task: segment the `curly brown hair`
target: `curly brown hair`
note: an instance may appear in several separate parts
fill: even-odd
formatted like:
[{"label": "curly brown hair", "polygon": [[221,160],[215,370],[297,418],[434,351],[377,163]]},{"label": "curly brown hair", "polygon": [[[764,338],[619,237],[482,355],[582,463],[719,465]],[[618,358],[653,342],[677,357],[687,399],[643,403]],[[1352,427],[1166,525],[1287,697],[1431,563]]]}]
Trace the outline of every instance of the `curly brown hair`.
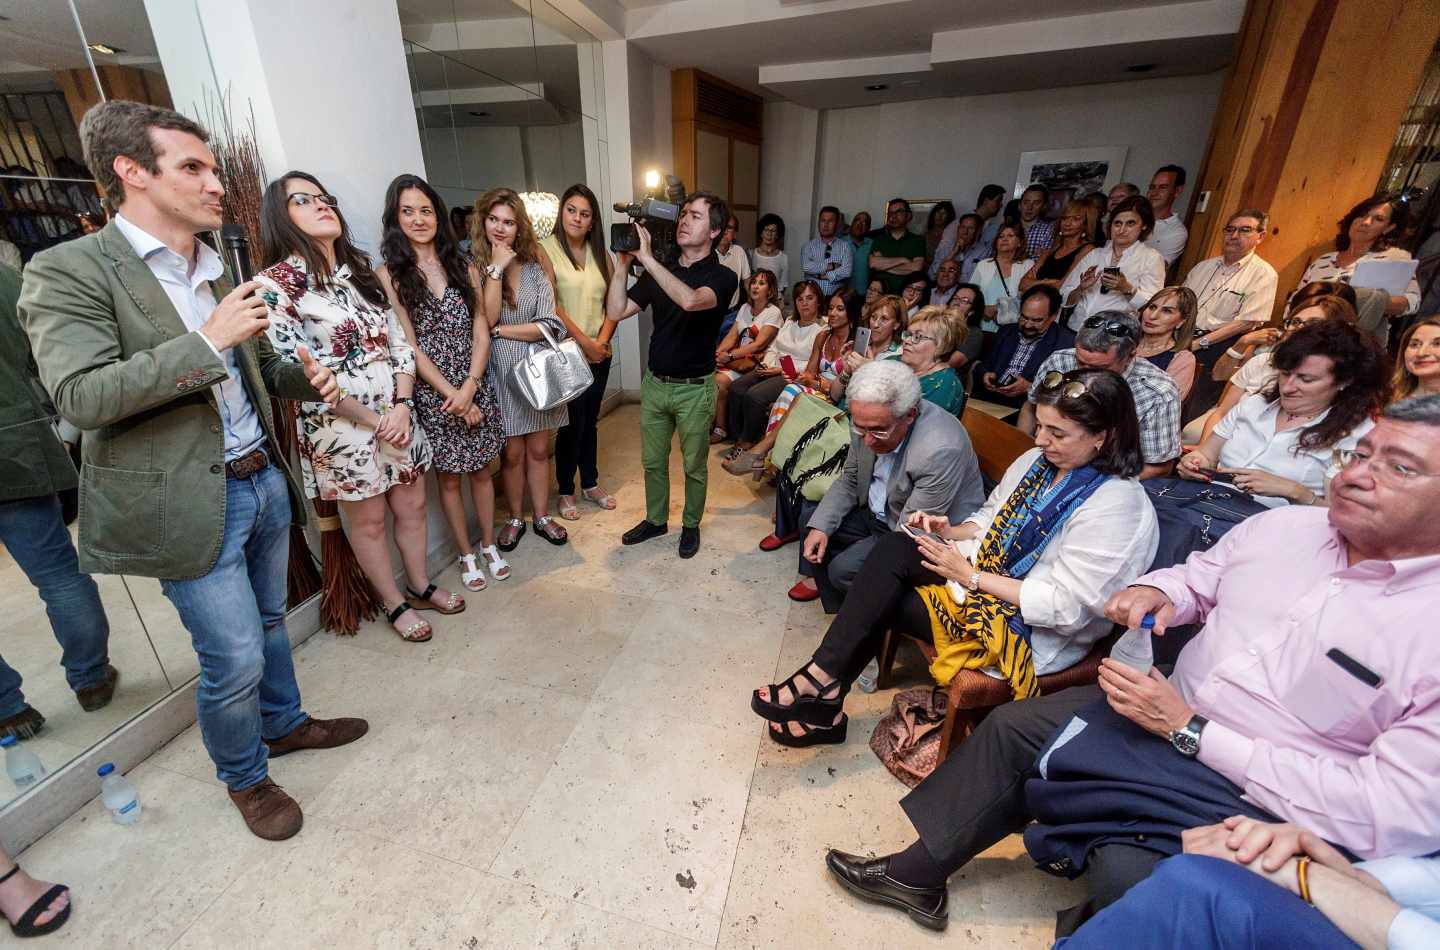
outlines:
[{"label": "curly brown hair", "polygon": [[[505,204],[514,214],[517,226],[512,246],[518,259],[523,263],[539,263],[540,247],[523,201],[515,191],[509,188],[501,187],[491,189],[479,197],[474,205],[476,213],[471,226],[471,253],[479,269],[484,270],[490,263],[490,245],[484,222],[495,205]],[[512,307],[516,306],[515,294],[506,281],[502,283],[502,293],[505,303]]]},{"label": "curly brown hair", "polygon": [[[1332,373],[1338,389],[1325,416],[1301,431],[1298,448],[1308,450],[1332,446],[1367,418],[1374,417],[1386,403],[1388,395],[1388,359],[1371,336],[1353,324],[1339,319],[1328,319],[1301,327],[1277,344],[1273,351],[1272,364],[1279,373],[1293,372],[1308,356],[1322,356],[1332,361]],[[1267,402],[1274,403],[1279,399],[1279,379],[1262,392]]]}]

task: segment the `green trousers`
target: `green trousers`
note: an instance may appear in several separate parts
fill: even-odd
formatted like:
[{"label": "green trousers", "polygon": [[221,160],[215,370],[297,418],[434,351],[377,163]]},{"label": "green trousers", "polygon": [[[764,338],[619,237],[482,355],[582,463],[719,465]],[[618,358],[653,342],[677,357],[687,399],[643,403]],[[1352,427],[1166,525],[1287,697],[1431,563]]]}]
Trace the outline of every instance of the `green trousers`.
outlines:
[{"label": "green trousers", "polygon": [[702,384],[666,383],[646,372],[642,384],[641,423],[641,441],[646,497],[646,519],[655,525],[668,524],[670,493],[669,461],[673,434],[678,431],[685,472],[683,527],[698,527],[704,511],[708,480],[709,435],[713,424],[716,399],[716,387],[712,376]]}]

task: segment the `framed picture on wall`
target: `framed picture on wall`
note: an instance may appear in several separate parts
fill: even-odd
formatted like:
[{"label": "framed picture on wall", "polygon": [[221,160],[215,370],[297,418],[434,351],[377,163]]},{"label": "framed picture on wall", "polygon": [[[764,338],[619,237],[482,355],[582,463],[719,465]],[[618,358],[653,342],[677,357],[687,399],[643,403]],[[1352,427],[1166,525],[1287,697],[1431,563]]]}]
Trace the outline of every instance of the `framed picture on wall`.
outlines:
[{"label": "framed picture on wall", "polygon": [[1050,190],[1050,205],[1044,217],[1057,218],[1068,199],[1099,191],[1106,192],[1122,180],[1128,146],[1094,147],[1026,151],[1021,153],[1013,195],[1017,199],[1030,184],[1042,183]]},{"label": "framed picture on wall", "polygon": [[[912,215],[909,230],[915,233],[924,233],[926,224],[931,212],[937,204],[951,199],[928,197],[930,198],[905,198],[910,206]],[[883,220],[879,222],[879,226],[883,227],[885,223]]]}]

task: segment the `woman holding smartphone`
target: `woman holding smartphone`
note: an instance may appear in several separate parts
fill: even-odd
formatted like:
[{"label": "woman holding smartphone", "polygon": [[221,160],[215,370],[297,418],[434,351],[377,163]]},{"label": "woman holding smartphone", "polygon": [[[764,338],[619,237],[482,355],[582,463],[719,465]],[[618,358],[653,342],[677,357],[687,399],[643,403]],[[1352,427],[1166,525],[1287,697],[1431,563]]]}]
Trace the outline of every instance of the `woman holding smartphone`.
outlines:
[{"label": "woman holding smartphone", "polygon": [[1160,253],[1144,242],[1154,228],[1154,213],[1150,202],[1143,196],[1133,195],[1116,204],[1109,225],[1110,243],[1087,253],[1069,272],[1059,288],[1069,313],[1068,326],[1077,332],[1091,313],[1118,306],[1138,311],[1164,284],[1165,262]]},{"label": "woman holding smartphone", "polygon": [[[466,608],[463,599],[430,583],[426,570],[427,536],[424,473],[431,463],[430,445],[412,412],[416,355],[366,255],[354,246],[336,200],[313,175],[294,170],[268,184],[261,202],[262,254],[270,266],[255,276],[268,309],[269,338],[277,353],[294,360],[297,347],[305,346],[334,373],[345,396],[333,409],[322,403],[301,403],[297,422],[300,463],[308,495],[337,501],[347,520],[349,538],[359,564],[380,597],[387,619],[403,639],[416,643],[431,639],[432,629],[415,611],[430,610],[452,615]],[[394,537],[408,578],[403,596],[396,585],[386,532],[386,511],[394,517]]]}]

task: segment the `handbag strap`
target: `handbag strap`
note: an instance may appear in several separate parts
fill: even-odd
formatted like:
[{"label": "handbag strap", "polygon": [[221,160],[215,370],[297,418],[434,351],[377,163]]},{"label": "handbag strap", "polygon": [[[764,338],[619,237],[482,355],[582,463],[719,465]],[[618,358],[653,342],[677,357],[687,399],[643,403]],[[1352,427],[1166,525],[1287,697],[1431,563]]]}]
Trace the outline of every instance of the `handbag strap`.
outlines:
[{"label": "handbag strap", "polygon": [[559,350],[559,344],[550,329],[542,322],[536,321],[535,324],[542,336],[544,341],[552,349]]}]

